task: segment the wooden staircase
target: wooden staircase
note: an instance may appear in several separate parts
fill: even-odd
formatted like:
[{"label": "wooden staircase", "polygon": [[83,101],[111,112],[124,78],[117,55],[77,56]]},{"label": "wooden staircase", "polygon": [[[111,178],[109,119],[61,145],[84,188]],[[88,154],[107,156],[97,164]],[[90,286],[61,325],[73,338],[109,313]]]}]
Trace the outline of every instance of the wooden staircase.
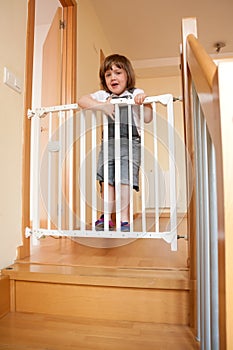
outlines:
[{"label": "wooden staircase", "polygon": [[[124,320],[188,325],[189,319],[189,280],[187,264],[187,241],[179,239],[179,247],[177,252],[171,252],[168,244],[162,240],[152,239],[123,240],[93,239],[78,239],[61,238],[57,239],[49,237],[41,240],[39,245],[32,248],[32,253],[29,258],[22,260],[3,270],[2,274],[9,277],[11,281],[11,311],[45,313],[56,315],[101,318],[116,320],[124,319]],[[185,224],[183,219],[180,229],[184,230]]]},{"label": "wooden staircase", "polygon": [[[80,239],[60,238],[59,239],[48,237],[40,240],[40,245],[33,247],[31,256],[12,265],[2,271],[2,275],[10,278],[11,294],[11,311],[18,313],[30,313],[55,316],[85,318],[89,320],[104,320],[108,322],[138,322],[156,324],[178,325],[187,327],[189,323],[189,273],[187,263],[187,241],[183,239],[178,241],[178,252],[172,252],[166,242],[156,239],[141,239],[124,241],[124,246],[122,240]],[[186,222],[184,218],[180,224],[180,229],[183,235]]]},{"label": "wooden staircase", "polygon": [[12,299],[11,303],[13,311],[22,312],[41,313],[55,315],[85,317],[98,319],[149,322],[188,325],[189,287],[188,272],[184,270],[179,271],[174,270],[149,269],[82,267],[17,263],[2,273],[8,274],[12,282]]}]

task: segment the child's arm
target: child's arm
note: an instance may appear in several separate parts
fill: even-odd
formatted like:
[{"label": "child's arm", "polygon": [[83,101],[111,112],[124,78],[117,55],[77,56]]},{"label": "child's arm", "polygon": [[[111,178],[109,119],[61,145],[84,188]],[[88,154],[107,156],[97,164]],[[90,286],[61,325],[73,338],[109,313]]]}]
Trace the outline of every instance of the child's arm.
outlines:
[{"label": "child's arm", "polygon": [[84,95],[78,100],[78,104],[80,108],[84,109],[88,109],[97,111],[101,111],[111,117],[114,118],[114,105],[110,103],[109,104],[109,99],[104,102],[99,101],[91,97],[93,96],[90,95]]},{"label": "child's arm", "polygon": [[[152,121],[153,117],[153,113],[151,104],[145,104],[144,117],[145,124],[146,123],[148,123]],[[135,103],[140,105],[141,104],[143,103],[146,97],[147,97],[145,93],[138,93],[134,98]]]}]

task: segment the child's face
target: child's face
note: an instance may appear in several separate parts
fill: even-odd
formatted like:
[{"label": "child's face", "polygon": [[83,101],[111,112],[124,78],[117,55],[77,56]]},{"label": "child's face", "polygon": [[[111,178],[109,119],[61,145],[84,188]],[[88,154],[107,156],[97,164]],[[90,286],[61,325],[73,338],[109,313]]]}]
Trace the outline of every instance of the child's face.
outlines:
[{"label": "child's face", "polygon": [[105,81],[107,86],[109,90],[110,91],[115,94],[118,95],[122,94],[126,89],[127,87],[127,75],[126,71],[122,68],[118,68],[117,66],[113,64],[111,68],[105,72]]}]

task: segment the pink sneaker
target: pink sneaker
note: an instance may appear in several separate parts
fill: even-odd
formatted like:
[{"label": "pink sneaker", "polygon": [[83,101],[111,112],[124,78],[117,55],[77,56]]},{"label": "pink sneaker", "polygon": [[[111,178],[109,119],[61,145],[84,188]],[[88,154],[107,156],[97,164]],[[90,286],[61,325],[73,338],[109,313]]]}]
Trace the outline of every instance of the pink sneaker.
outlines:
[{"label": "pink sneaker", "polygon": [[[96,231],[104,231],[104,214],[102,214],[100,218],[101,219],[98,219],[95,223],[95,227]],[[109,229],[111,232],[114,228],[114,225],[112,221],[110,219],[109,224]]]}]

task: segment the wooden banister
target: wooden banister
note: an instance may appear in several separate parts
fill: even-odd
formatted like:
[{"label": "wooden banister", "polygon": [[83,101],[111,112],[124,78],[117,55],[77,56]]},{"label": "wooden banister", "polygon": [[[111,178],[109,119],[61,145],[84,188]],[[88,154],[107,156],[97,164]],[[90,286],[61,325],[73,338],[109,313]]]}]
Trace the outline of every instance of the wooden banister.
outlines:
[{"label": "wooden banister", "polygon": [[195,57],[198,64],[201,70],[203,75],[208,83],[210,88],[212,88],[215,75],[217,70],[217,66],[206,52],[204,48],[193,34],[189,34],[187,38],[187,42],[189,46],[193,56]]},{"label": "wooden banister", "polygon": [[[190,323],[197,335],[197,293],[196,289],[197,273],[197,235],[198,227],[197,223],[201,216],[199,208],[201,204],[198,200],[198,188],[189,186],[191,176],[196,180],[198,173],[203,171],[198,164],[196,149],[194,127],[196,116],[201,113],[209,138],[209,143],[213,145],[215,161],[215,171],[211,179],[216,183],[216,198],[217,212],[214,211],[214,216],[217,220],[217,249],[218,259],[217,263],[218,281],[218,338],[220,350],[231,349],[233,345],[233,336],[231,331],[233,323],[232,313],[233,308],[232,287],[233,289],[232,277],[233,261],[232,257],[233,207],[233,202],[231,193],[233,166],[233,159],[230,155],[233,145],[233,124],[232,120],[233,108],[232,92],[233,88],[233,61],[221,62],[216,65],[202,46],[197,38],[196,21],[193,17],[182,21],[182,41],[183,45],[182,60],[185,133],[186,146],[192,163],[192,169],[187,169],[188,196],[192,196],[188,210],[188,227],[189,235],[191,298],[190,312],[191,316]],[[208,210],[213,213],[214,205],[210,202]],[[193,101],[198,98],[198,106],[193,107]],[[192,98],[192,85],[196,94]],[[205,135],[200,134],[201,143]],[[205,237],[207,233],[204,229],[202,233]],[[206,191],[207,186],[202,190]],[[210,231],[210,235],[214,232]]]}]

